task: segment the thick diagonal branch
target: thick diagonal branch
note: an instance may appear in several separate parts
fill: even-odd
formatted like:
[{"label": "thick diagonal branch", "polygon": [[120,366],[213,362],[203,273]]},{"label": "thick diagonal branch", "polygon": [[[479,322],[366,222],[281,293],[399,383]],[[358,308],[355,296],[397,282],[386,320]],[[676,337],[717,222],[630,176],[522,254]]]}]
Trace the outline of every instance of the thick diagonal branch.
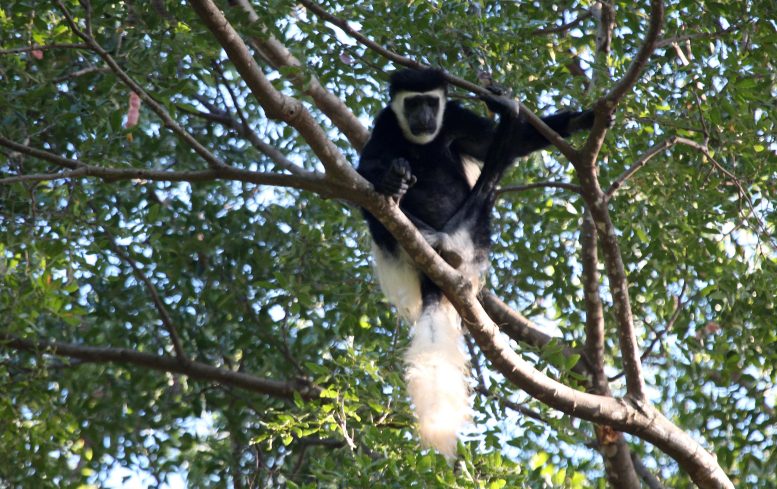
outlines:
[{"label": "thick diagonal branch", "polygon": [[[288,77],[295,87],[310,96],[317,108],[323,112],[346,137],[357,150],[361,150],[369,138],[369,131],[349,109],[342,100],[327,90],[316,77],[309,73],[300,71],[303,67],[302,63],[293,55],[285,45],[268,33],[263,37],[251,37],[251,45],[276,69],[287,67],[299,68],[290,73]],[[257,23],[260,19],[248,0],[236,0],[238,7],[246,13],[250,23]]]},{"label": "thick diagonal branch", "polygon": [[259,68],[245,43],[215,4],[210,0],[189,0],[190,4],[202,21],[225,51],[257,101],[264,109],[268,117],[288,123],[300,133],[327,170],[327,174],[336,177],[352,176],[355,172],[347,162],[339,150],[299,100],[283,94],[276,89]]},{"label": "thick diagonal branch", "polygon": [[618,431],[631,433],[654,444],[675,459],[701,488],[733,489],[733,486],[712,455],[687,434],[661,415],[656,409],[634,396],[618,399],[581,392],[557,381],[540,372],[510,348],[497,327],[479,303],[469,280],[453,269],[434,251],[408,219],[391,200],[381,197],[367,186],[364,190],[355,193],[351,200],[365,208],[387,228],[414,260],[419,269],[439,286],[456,309],[481,350],[495,368],[508,380],[542,402],[567,414],[610,427]]}]

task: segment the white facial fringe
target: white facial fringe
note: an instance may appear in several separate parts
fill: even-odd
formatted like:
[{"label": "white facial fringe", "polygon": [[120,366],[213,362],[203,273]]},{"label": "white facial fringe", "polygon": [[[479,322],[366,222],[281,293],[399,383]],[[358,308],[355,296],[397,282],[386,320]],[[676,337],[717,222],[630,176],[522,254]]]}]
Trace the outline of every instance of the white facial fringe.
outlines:
[{"label": "white facial fringe", "polygon": [[[392,100],[390,106],[396,117],[401,130],[404,136],[408,141],[421,145],[427,144],[434,140],[439,133],[442,127],[444,113],[446,100],[444,89],[440,88],[424,92],[405,91],[397,93]],[[404,109],[404,101],[407,98],[417,96],[430,96],[438,98],[438,107],[436,115],[436,127],[434,132],[417,135],[413,134],[410,129]]]}]

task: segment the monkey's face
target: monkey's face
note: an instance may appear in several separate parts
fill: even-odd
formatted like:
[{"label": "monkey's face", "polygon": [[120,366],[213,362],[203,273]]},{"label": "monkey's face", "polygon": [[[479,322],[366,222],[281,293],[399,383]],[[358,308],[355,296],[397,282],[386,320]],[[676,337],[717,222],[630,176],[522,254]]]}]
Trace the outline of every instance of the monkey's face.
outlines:
[{"label": "monkey's face", "polygon": [[401,92],[395,95],[391,105],[392,109],[396,115],[400,126],[406,139],[416,144],[426,144],[434,140],[442,127],[445,99],[444,90],[439,89],[426,92]]},{"label": "monkey's face", "polygon": [[420,136],[426,134],[433,134],[437,132],[437,115],[440,105],[440,100],[437,96],[423,95],[417,95],[405,99],[403,109],[406,115],[411,133],[416,136]]}]

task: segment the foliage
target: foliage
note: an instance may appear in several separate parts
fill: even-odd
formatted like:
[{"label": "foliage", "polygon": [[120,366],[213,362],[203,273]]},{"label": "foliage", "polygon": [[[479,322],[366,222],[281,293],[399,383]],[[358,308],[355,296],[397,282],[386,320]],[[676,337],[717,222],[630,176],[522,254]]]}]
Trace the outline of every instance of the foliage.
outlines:
[{"label": "foliage", "polygon": [[[125,363],[95,363],[0,346],[0,487],[75,487],[103,485],[117,467],[127,467],[159,485],[182,473],[190,486],[385,487],[604,487],[603,464],[590,445],[592,425],[562,416],[503,381],[476,353],[490,395],[475,394],[475,422],[461,447],[464,463],[454,471],[438,456],[419,450],[402,380],[401,352],[409,334],[388,307],[371,277],[367,232],[355,207],[306,192],[227,181],[204,183],[70,179],[0,184],[0,332],[4,336],[137,350],[158,355],[174,355],[171,339],[143,277],[159,292],[190,358],[217,367],[280,380],[304,379],[324,388],[323,400],[284,399]],[[689,146],[675,145],[657,155],[615,194],[611,207],[626,268],[652,399],[666,415],[710,449],[738,487],[777,488],[775,438],[777,335],[775,327],[777,134],[777,22],[772,3],[669,0],[663,37],[672,40],[655,51],[636,89],[622,103],[600,159],[602,182],[612,182],[653,145],[672,135],[709,143],[714,162]],[[383,46],[471,80],[484,68],[538,113],[587,106],[609,86],[605,79],[589,90],[569,66],[619,79],[639,47],[647,22],[645,7],[618,0],[612,51],[607,60],[593,60],[597,23],[586,0],[551,6],[546,2],[326,2],[320,4]],[[208,167],[143,104],[138,127],[124,128],[130,92],[94,53],[82,48],[11,52],[13,48],[79,43],[58,8],[30,1],[8,0],[0,7],[0,137],[101,166],[184,171]],[[91,1],[91,27],[98,42],[201,143],[229,164],[252,170],[272,170],[276,164],[234,131],[201,113],[238,115],[236,104],[260,137],[306,168],[320,168],[308,145],[288,126],[270,121],[213,38],[185,2]],[[585,320],[578,238],[583,205],[578,195],[555,188],[504,193],[499,203],[490,284],[501,298],[559,335],[560,345],[581,346]],[[386,102],[385,80],[395,66],[290,1],[257,2],[260,24],[249,25],[238,10],[219,4],[244,35],[277,36],[303,64],[302,74],[316,77],[366,124]],[[572,168],[555,150],[520,162],[503,185],[574,180]],[[358,152],[288,79],[293,73],[261,65],[276,87],[303,100],[354,165]],[[630,437],[631,448],[673,488],[691,487],[670,457]],[[54,171],[48,163],[0,146],[0,177]],[[620,373],[615,320],[607,313],[608,374]],[[518,347],[539,366],[566,379],[551,349],[539,352]],[[507,399],[534,410],[541,421],[512,411],[498,400]],[[83,28],[87,12],[77,1],[66,2]],[[583,19],[569,30],[539,32],[577,19]],[[611,384],[616,395],[625,387],[621,378]]]}]

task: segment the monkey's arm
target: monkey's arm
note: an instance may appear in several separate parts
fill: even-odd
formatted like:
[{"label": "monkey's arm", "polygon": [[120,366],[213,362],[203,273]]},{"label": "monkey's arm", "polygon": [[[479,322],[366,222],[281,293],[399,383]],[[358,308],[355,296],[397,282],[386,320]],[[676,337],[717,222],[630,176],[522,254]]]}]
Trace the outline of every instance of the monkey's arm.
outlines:
[{"label": "monkey's arm", "polygon": [[473,157],[478,160],[483,161],[493,140],[496,129],[496,123],[490,119],[479,115],[461,106],[455,102],[447,102],[445,114],[444,131],[453,139],[451,144],[454,152]]},{"label": "monkey's arm", "polygon": [[[449,103],[446,109],[446,123],[450,113],[450,133],[454,135],[453,148],[462,154],[471,156],[481,161],[485,160],[494,137],[496,126],[494,121],[480,116],[454,103]],[[579,131],[589,130],[593,126],[594,116],[592,109],[583,111],[563,111],[553,115],[542,117],[543,122],[564,138],[566,138]],[[529,123],[520,115],[520,122],[516,124],[511,134],[510,139],[514,157],[524,156],[549,146],[549,141],[543,136]]]},{"label": "monkey's arm", "polygon": [[409,163],[398,150],[404,146],[396,140],[402,136],[387,117],[391,116],[384,111],[377,119],[371,137],[363,149],[357,171],[374,186],[377,191],[399,200],[415,182],[416,178],[411,174],[411,167]]},{"label": "monkey's arm", "polygon": [[[565,139],[574,133],[580,131],[588,130],[592,127],[594,119],[594,114],[592,110],[586,110],[584,111],[563,111],[553,115],[542,118],[543,122]],[[515,133],[515,140],[514,147],[516,151],[515,157],[524,156],[549,146],[549,141],[543,136],[529,123],[521,117],[521,121]]]}]

